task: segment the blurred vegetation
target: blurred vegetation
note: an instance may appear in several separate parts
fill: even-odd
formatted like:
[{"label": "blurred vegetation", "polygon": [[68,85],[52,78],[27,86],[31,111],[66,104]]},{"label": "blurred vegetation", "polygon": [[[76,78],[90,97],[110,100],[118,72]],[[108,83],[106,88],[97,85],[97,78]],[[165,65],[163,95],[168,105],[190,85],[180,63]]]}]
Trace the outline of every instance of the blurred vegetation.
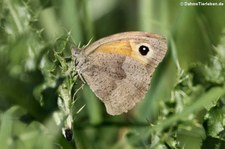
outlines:
[{"label": "blurred vegetation", "polygon": [[[165,1],[161,0],[109,0],[67,0],[63,1],[57,0],[53,1],[49,0],[0,0],[0,7],[0,132],[0,139],[1,149],[26,149],[34,148],[49,149],[76,148],[83,149],[90,148],[103,149],[107,148],[122,149],[144,148],[163,149],[177,148],[198,149],[210,149],[214,148],[221,149],[225,147],[225,66],[225,0],[214,0],[210,2],[223,2],[224,6],[181,6],[178,0]],[[83,86],[76,73],[71,55],[71,47],[84,47],[92,38],[92,41],[114,33],[135,30],[153,32],[167,36],[169,49],[166,57],[154,74],[151,87],[144,100],[136,105],[135,109],[119,116],[108,116],[104,107],[87,86]],[[61,128],[70,129],[73,133],[73,137],[65,139],[62,132]]]}]

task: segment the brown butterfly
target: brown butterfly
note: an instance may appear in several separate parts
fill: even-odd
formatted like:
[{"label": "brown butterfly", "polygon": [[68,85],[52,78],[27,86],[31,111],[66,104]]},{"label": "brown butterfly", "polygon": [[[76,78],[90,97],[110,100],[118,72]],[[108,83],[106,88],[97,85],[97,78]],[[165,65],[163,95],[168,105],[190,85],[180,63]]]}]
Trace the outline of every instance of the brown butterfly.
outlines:
[{"label": "brown butterfly", "polygon": [[124,112],[126,112],[134,107],[136,103],[143,99],[149,87],[151,79],[152,74],[157,66],[161,62],[165,55],[167,50],[167,43],[165,38],[159,35],[145,32],[125,32],[112,35],[101,39],[97,41],[83,49],[75,49],[73,54],[74,54],[77,65],[76,68],[78,72],[85,80],[90,87],[99,99],[105,104],[107,112],[112,115],[118,115]]}]

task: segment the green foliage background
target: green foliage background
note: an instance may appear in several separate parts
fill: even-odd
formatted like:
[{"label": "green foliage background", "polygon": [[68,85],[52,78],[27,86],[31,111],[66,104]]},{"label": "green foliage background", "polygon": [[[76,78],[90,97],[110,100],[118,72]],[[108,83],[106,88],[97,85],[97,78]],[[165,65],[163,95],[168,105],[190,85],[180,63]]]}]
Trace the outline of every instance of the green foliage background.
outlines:
[{"label": "green foliage background", "polygon": [[[50,149],[75,148],[84,149],[88,148],[99,149],[103,148],[124,149],[142,148],[165,149],[175,148],[200,149],[225,148],[225,128],[225,33],[225,0],[212,0],[207,2],[222,2],[224,6],[181,6],[181,2],[200,2],[196,0],[169,0],[85,0],[46,0],[0,0],[0,141],[1,149],[16,149],[33,148]],[[166,36],[168,40],[168,53],[154,74],[151,87],[144,100],[128,113],[117,116],[108,116],[104,106],[94,95],[86,85],[83,87],[77,76],[71,54],[71,47],[81,47],[87,44],[90,40],[94,41],[98,39],[114,33],[135,30],[153,32]],[[63,127],[73,130],[73,137],[71,141],[67,141],[63,136],[61,131]]]}]

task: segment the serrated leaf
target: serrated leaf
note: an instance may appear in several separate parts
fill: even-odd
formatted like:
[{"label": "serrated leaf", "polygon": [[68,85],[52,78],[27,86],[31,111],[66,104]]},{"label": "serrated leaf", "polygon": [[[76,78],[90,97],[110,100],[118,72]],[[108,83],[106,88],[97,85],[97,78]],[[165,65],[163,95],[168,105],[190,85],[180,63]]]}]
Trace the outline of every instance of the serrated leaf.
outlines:
[{"label": "serrated leaf", "polygon": [[206,116],[207,126],[207,131],[208,135],[212,136],[213,137],[219,137],[219,133],[224,130],[225,123],[224,125],[225,118],[224,114],[225,110],[225,107],[219,107],[215,106],[217,107],[212,108],[208,113]]}]

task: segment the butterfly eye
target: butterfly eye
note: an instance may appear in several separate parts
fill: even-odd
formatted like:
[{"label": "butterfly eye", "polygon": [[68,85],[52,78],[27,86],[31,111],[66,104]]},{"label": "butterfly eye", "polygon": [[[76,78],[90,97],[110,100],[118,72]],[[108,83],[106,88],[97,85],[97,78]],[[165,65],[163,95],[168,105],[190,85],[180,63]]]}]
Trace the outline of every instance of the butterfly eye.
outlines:
[{"label": "butterfly eye", "polygon": [[144,56],[148,54],[149,50],[149,48],[147,46],[143,45],[142,44],[139,48],[139,53]]}]

